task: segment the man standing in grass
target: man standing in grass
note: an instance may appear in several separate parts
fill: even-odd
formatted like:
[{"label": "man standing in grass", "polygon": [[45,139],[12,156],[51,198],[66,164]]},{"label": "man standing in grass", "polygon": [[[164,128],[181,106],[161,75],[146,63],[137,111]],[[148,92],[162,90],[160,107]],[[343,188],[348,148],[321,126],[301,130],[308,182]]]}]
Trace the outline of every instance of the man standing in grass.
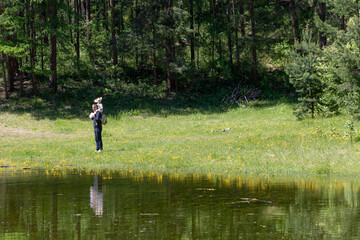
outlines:
[{"label": "man standing in grass", "polygon": [[101,152],[102,149],[103,151],[103,146],[101,134],[102,130],[102,122],[101,120],[102,116],[100,111],[96,111],[98,108],[97,104],[93,104],[92,107],[93,113],[90,114],[90,117],[93,121],[94,130],[95,134],[96,150],[96,152]]}]

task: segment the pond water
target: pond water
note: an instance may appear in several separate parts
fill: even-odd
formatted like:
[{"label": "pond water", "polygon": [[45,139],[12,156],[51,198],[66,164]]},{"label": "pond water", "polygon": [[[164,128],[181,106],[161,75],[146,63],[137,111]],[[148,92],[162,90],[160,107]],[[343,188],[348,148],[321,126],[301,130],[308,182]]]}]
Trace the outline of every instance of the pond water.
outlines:
[{"label": "pond water", "polygon": [[205,176],[193,175],[182,176],[174,175],[162,175],[153,173],[137,174],[130,172],[110,172],[94,173],[74,171],[59,171],[45,172],[30,170],[15,172],[8,170],[0,170],[0,239],[360,239],[360,221],[359,192],[360,186],[355,183],[331,182],[323,179],[315,182],[298,179],[287,180],[265,179],[249,177],[221,178],[209,175]]}]

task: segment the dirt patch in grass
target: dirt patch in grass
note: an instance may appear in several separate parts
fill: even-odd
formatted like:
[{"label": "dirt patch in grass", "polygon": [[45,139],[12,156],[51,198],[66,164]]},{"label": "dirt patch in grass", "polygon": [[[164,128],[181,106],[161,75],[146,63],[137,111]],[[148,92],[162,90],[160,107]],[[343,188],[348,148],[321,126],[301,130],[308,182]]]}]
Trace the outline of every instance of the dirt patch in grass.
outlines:
[{"label": "dirt patch in grass", "polygon": [[[9,127],[3,124],[0,124],[0,137],[7,136],[19,136],[38,137],[51,137],[49,134],[41,132],[33,131],[21,128],[17,128]],[[52,134],[53,136],[55,135],[53,134]]]},{"label": "dirt patch in grass", "polygon": [[60,134],[45,132],[35,131],[22,128],[16,128],[10,127],[0,123],[0,137],[7,137],[11,136],[16,137],[26,137],[37,138],[35,137],[44,138],[73,138],[82,137],[78,135],[73,135],[58,133]]}]

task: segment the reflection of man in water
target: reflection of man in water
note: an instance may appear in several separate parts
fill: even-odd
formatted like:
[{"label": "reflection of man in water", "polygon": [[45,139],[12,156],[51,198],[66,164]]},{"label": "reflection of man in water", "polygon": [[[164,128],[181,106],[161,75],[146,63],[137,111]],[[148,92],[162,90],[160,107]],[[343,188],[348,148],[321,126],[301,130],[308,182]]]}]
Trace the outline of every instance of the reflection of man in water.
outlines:
[{"label": "reflection of man in water", "polygon": [[95,175],[94,186],[92,187],[90,187],[90,206],[93,210],[96,215],[101,216],[102,216],[103,212],[103,193],[98,191],[98,177],[96,173]]}]

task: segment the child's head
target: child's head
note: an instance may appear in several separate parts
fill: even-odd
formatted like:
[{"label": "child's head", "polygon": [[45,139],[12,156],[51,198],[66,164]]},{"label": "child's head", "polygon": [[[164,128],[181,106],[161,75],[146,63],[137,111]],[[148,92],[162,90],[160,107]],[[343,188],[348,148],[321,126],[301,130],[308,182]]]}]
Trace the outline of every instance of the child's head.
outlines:
[{"label": "child's head", "polygon": [[96,98],[94,101],[94,102],[99,104],[100,103],[102,102],[102,97],[98,97],[100,98]]}]

